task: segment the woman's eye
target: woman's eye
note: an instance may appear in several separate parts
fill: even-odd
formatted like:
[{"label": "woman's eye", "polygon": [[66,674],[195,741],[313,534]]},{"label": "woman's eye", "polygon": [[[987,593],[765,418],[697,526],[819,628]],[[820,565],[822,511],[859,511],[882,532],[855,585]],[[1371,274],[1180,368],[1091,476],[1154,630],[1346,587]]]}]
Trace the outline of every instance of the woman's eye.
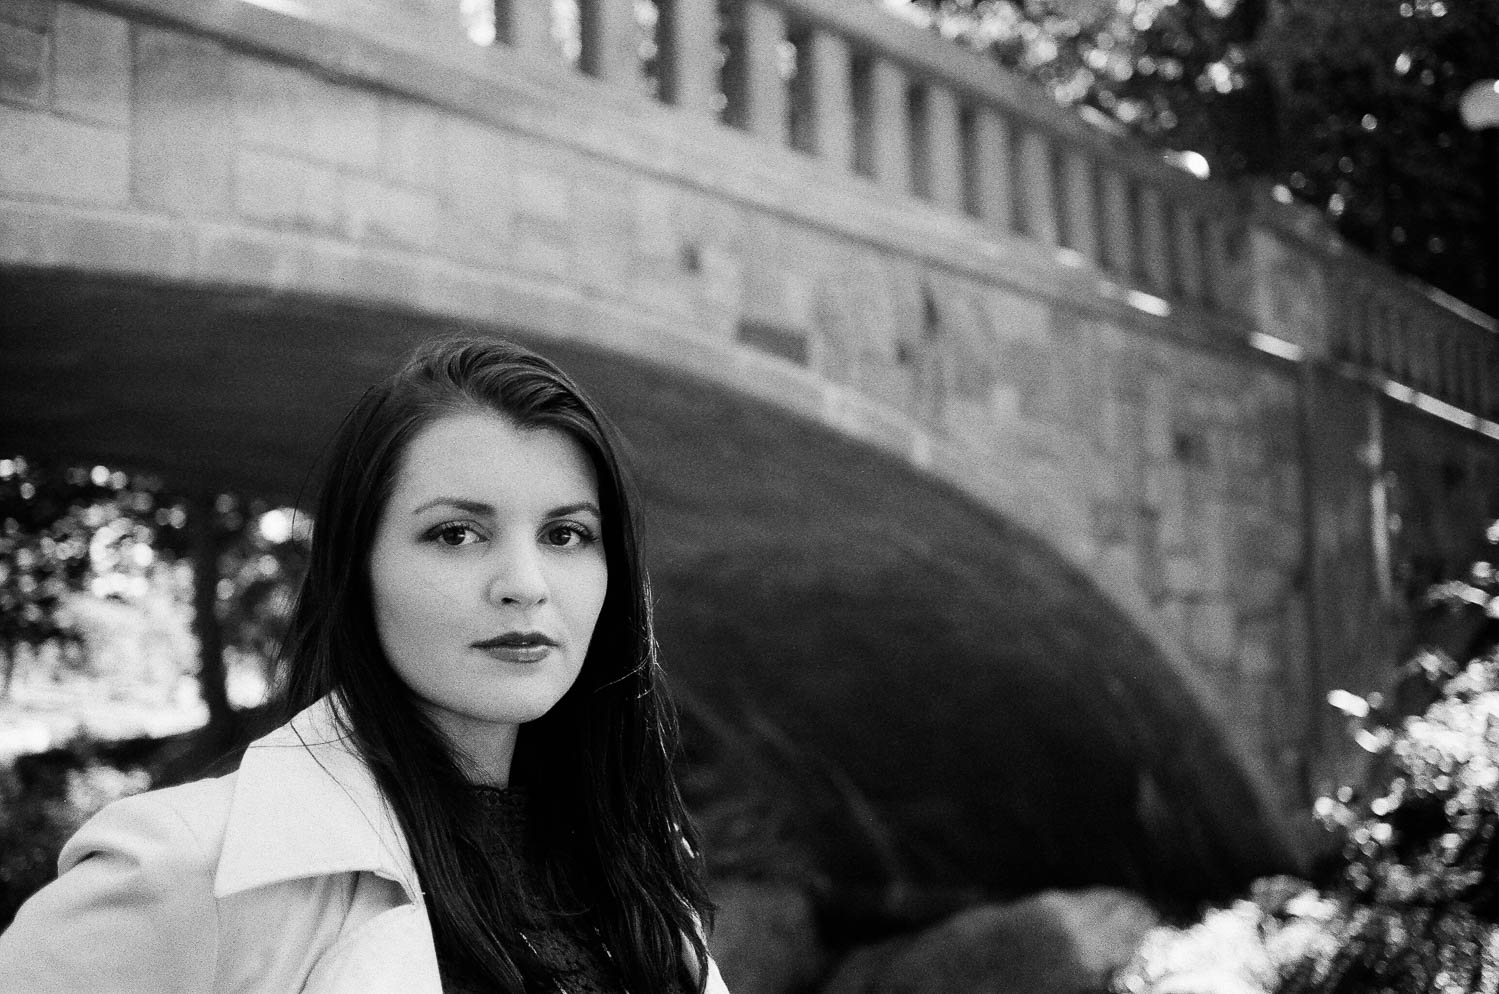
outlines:
[{"label": "woman's eye", "polygon": [[581,545],[590,543],[595,540],[593,533],[583,526],[573,523],[554,525],[544,533],[545,540],[553,546],[566,547]]},{"label": "woman's eye", "polygon": [[480,540],[478,533],[469,525],[457,521],[439,526],[430,533],[432,540],[443,546],[455,547],[471,544]]}]

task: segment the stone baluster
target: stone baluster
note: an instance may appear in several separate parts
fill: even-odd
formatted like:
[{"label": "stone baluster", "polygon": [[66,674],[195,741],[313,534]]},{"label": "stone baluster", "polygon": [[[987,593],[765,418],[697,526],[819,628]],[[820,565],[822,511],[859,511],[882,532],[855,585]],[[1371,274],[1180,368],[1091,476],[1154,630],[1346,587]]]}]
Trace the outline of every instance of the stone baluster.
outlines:
[{"label": "stone baluster", "polygon": [[1468,373],[1468,398],[1469,410],[1478,413],[1485,411],[1485,394],[1483,381],[1485,358],[1482,338],[1470,337],[1465,362],[1465,368]]},{"label": "stone baluster", "polygon": [[496,32],[499,39],[517,50],[540,55],[549,55],[553,52],[550,35],[551,27],[551,6],[548,0],[497,0],[495,7]]},{"label": "stone baluster", "polygon": [[1483,392],[1481,380],[1483,365],[1483,353],[1480,340],[1470,335],[1466,340],[1466,346],[1464,354],[1464,369],[1467,379],[1465,391],[1465,405],[1469,411],[1479,412],[1483,410]]},{"label": "stone baluster", "polygon": [[1459,376],[1459,391],[1456,403],[1465,409],[1471,411],[1476,410],[1477,391],[1475,382],[1476,362],[1476,351],[1470,336],[1464,335],[1457,342],[1457,357]]},{"label": "stone baluster", "polygon": [[1435,375],[1427,392],[1438,398],[1448,399],[1453,391],[1454,374],[1451,336],[1441,323],[1435,324],[1430,346],[1433,352],[1433,364]]},{"label": "stone baluster", "polygon": [[1371,297],[1368,307],[1369,321],[1369,359],[1375,369],[1388,373],[1390,369],[1389,328],[1389,308],[1383,302]]},{"label": "stone baluster", "polygon": [[853,102],[850,47],[843,38],[827,30],[814,28],[810,35],[807,54],[808,69],[812,76],[810,87],[813,149],[817,155],[841,169],[853,170],[855,153]]},{"label": "stone baluster", "polygon": [[[1353,361],[1367,365],[1374,365],[1376,352],[1374,341],[1375,331],[1375,316],[1367,294],[1362,286],[1351,287],[1348,297],[1351,337],[1351,353]],[[1432,365],[1431,372],[1435,375],[1435,369]]]},{"label": "stone baluster", "polygon": [[1392,304],[1388,313],[1388,347],[1390,375],[1401,383],[1410,383],[1413,364],[1412,343],[1409,335],[1410,315],[1405,310]]},{"label": "stone baluster", "polygon": [[1023,233],[1049,246],[1060,244],[1056,208],[1054,167],[1051,144],[1046,134],[1027,126],[1021,133],[1019,141],[1019,178],[1017,196],[1020,206],[1019,216]]},{"label": "stone baluster", "polygon": [[925,107],[927,152],[925,158],[928,173],[926,187],[929,195],[936,204],[954,211],[963,211],[963,170],[962,141],[960,131],[960,110],[956,95],[951,88],[939,81],[927,86]]},{"label": "stone baluster", "polygon": [[931,146],[927,110],[927,85],[917,82],[908,82],[906,93],[906,115],[908,126],[908,148],[910,155],[908,166],[911,190],[918,196],[929,199],[931,195],[930,182],[931,175],[928,155]]},{"label": "stone baluster", "polygon": [[1408,341],[1410,374],[1405,382],[1421,391],[1437,397],[1441,393],[1443,373],[1439,344],[1444,336],[1440,325],[1428,324],[1424,329],[1417,331],[1413,329]]},{"label": "stone baluster", "polygon": [[1410,385],[1421,391],[1429,393],[1433,392],[1433,373],[1431,337],[1428,331],[1416,324],[1412,329],[1410,341]]},{"label": "stone baluster", "polygon": [[1469,370],[1465,363],[1467,355],[1465,336],[1455,330],[1448,335],[1451,364],[1450,393],[1446,399],[1457,406],[1467,407],[1468,390],[1466,382]]},{"label": "stone baluster", "polygon": [[[1360,357],[1361,361],[1377,370],[1382,368],[1383,351],[1380,336],[1380,313],[1377,303],[1373,301],[1366,289],[1362,290],[1359,297],[1358,307],[1359,321],[1358,328]],[[1440,378],[1440,364],[1434,361],[1432,366],[1434,391]]]},{"label": "stone baluster", "polygon": [[779,47],[785,40],[785,21],[783,13],[777,8],[752,0],[745,0],[742,12],[742,51],[740,63],[743,75],[738,83],[743,110],[740,115],[743,124],[754,134],[779,146],[787,142],[788,106],[787,87],[780,70]]},{"label": "stone baluster", "polygon": [[579,0],[579,9],[582,49],[580,66],[584,71],[605,81],[628,84],[633,87],[640,74],[640,65],[636,42],[636,25],[632,0]]},{"label": "stone baluster", "polygon": [[1461,336],[1454,334],[1449,330],[1443,335],[1446,345],[1446,358],[1448,362],[1448,374],[1444,392],[1438,395],[1445,401],[1460,406],[1462,405],[1463,383],[1465,372],[1462,365],[1463,352]]},{"label": "stone baluster", "polygon": [[715,114],[713,102],[716,91],[718,18],[715,0],[662,0],[659,7],[660,15],[658,34],[660,41],[661,95],[664,100],[680,108],[705,117]]},{"label": "stone baluster", "polygon": [[1141,188],[1140,204],[1141,256],[1144,266],[1143,275],[1148,285],[1160,295],[1171,295],[1174,291],[1169,238],[1169,223],[1167,204],[1159,188],[1148,184]]},{"label": "stone baluster", "polygon": [[1208,302],[1215,307],[1227,310],[1233,305],[1233,284],[1228,247],[1229,232],[1225,223],[1218,217],[1203,217],[1200,222],[1205,267],[1204,272]]},{"label": "stone baluster", "polygon": [[1101,262],[1096,203],[1096,192],[1093,161],[1080,150],[1073,148],[1064,152],[1061,207],[1063,222],[1062,231],[1063,243],[1095,264]]},{"label": "stone baluster", "polygon": [[1447,397],[1447,402],[1468,409],[1472,399],[1467,380],[1475,370],[1468,364],[1472,357],[1468,350],[1468,336],[1464,334],[1453,334],[1453,396]]},{"label": "stone baluster", "polygon": [[1392,379],[1400,379],[1400,329],[1397,319],[1396,307],[1387,301],[1382,300],[1375,304],[1375,318],[1379,326],[1379,353],[1382,357],[1381,368]]},{"label": "stone baluster", "polygon": [[1328,286],[1327,328],[1324,344],[1324,356],[1329,359],[1345,359],[1350,351],[1350,337],[1348,315],[1348,309],[1342,305],[1342,292],[1337,286]]},{"label": "stone baluster", "polygon": [[1130,183],[1128,177],[1118,170],[1105,165],[1102,169],[1102,208],[1101,212],[1103,233],[1103,267],[1120,276],[1129,277],[1134,276],[1136,263],[1135,237],[1136,229]]},{"label": "stone baluster", "polygon": [[1326,356],[1332,359],[1346,360],[1351,356],[1353,347],[1353,335],[1350,308],[1345,305],[1346,291],[1338,286],[1329,286],[1328,291],[1328,332],[1326,344]]},{"label": "stone baluster", "polygon": [[1397,381],[1401,379],[1400,328],[1400,309],[1394,301],[1386,301],[1381,308],[1381,322],[1383,357],[1382,367],[1388,376]]},{"label": "stone baluster", "polygon": [[972,187],[975,193],[978,217],[1003,233],[1012,230],[1014,223],[1014,207],[1011,188],[1012,162],[1013,151],[1008,123],[991,107],[981,106],[975,109],[972,121]]},{"label": "stone baluster", "polygon": [[870,72],[870,132],[873,172],[877,182],[904,193],[911,190],[910,123],[907,110],[907,86],[905,73],[899,66],[885,58],[874,56]]},{"label": "stone baluster", "polygon": [[[1358,361],[1375,369],[1379,368],[1382,354],[1379,341],[1379,315],[1377,307],[1364,287],[1359,287],[1354,295],[1356,320],[1355,326],[1357,357]],[[1434,363],[1432,369],[1434,377],[1439,375]]]},{"label": "stone baluster", "polygon": [[1198,302],[1204,297],[1203,276],[1203,251],[1197,219],[1193,210],[1185,205],[1178,205],[1172,213],[1172,228],[1175,247],[1175,259],[1179,290],[1184,297]]},{"label": "stone baluster", "polygon": [[1400,328],[1400,347],[1404,364],[1404,381],[1415,385],[1420,376],[1420,370],[1424,360],[1425,345],[1421,329],[1422,320],[1419,313],[1404,309],[1401,313]]},{"label": "stone baluster", "polygon": [[1460,372],[1455,337],[1450,330],[1444,329],[1439,335],[1441,354],[1441,366],[1443,373],[1438,397],[1451,403],[1457,404],[1460,393]]},{"label": "stone baluster", "polygon": [[1495,346],[1492,336],[1485,336],[1480,346],[1477,367],[1477,409],[1480,415],[1490,420],[1499,421],[1499,347]]},{"label": "stone baluster", "polygon": [[1419,335],[1415,330],[1415,316],[1405,311],[1398,311],[1394,317],[1394,353],[1395,359],[1391,367],[1393,379],[1418,389],[1423,389],[1420,385],[1423,354]]},{"label": "stone baluster", "polygon": [[1449,402],[1461,406],[1463,392],[1462,383],[1463,377],[1461,339],[1449,329],[1443,336],[1444,344],[1444,356],[1447,366],[1447,375],[1444,392],[1438,396]]}]

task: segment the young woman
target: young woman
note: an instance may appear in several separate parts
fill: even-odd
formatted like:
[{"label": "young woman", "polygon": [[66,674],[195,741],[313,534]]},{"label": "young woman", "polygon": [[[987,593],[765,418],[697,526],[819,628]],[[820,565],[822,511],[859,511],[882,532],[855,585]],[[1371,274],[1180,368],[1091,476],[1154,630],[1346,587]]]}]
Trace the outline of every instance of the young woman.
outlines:
[{"label": "young woman", "polygon": [[128,992],[539,992],[724,993],[702,938],[710,908],[700,879],[693,832],[670,772],[676,723],[661,686],[632,501],[610,428],[591,402],[551,362],[508,343],[472,340],[430,344],[360,400],[338,433],[318,507],[310,559],[284,652],[287,724],[250,746],[236,774],[127,798],[98,814],[64,847],[59,878],[29,901],[0,940],[0,991]]}]

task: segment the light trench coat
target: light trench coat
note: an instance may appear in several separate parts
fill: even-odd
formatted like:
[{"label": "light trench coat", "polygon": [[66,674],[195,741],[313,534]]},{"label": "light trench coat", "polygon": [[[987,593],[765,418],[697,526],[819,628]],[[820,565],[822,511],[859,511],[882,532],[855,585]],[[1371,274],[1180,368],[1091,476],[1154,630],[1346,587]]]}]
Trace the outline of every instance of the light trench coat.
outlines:
[{"label": "light trench coat", "polygon": [[[58,879],[32,896],[0,939],[0,990],[8,994],[165,994],[170,991],[197,994],[441,994],[432,930],[407,844],[367,767],[340,735],[326,698],[250,747],[236,773],[125,798],[106,807],[82,827],[61,851]],[[710,964],[708,994],[728,994],[715,966]]]}]

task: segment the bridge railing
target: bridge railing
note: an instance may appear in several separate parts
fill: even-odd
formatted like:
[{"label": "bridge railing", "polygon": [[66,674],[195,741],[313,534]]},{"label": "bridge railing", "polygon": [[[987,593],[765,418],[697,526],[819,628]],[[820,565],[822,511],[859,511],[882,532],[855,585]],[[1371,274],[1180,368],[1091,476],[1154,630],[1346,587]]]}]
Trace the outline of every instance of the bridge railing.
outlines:
[{"label": "bridge railing", "polygon": [[1228,307],[1227,248],[1243,219],[1223,210],[1222,194],[1142,149],[1116,139],[1006,76],[979,54],[962,50],[865,2],[821,0],[656,0],[654,25],[641,26],[636,0],[578,0],[575,42],[560,37],[551,2],[508,0],[495,6],[495,39],[543,57],[574,56],[579,69],[610,83],[653,91],[665,104],[742,129],[774,145],[796,150],[896,191],[978,219],[1003,232],[1074,252],[1088,263],[1158,297],[1188,298],[1209,306]]},{"label": "bridge railing", "polygon": [[[1234,185],[1201,180],[1146,147],[1090,123],[987,60],[864,0],[404,0],[403,15],[452,19],[459,10],[474,38],[475,17],[488,18],[489,39],[541,59],[566,61],[596,79],[641,93],[703,120],[714,120],[936,208],[961,214],[1007,237],[1023,238],[1172,308],[1195,307],[1252,321],[1253,281],[1273,278],[1255,268],[1249,231],[1263,220]],[[1310,256],[1329,290],[1324,326],[1331,332],[1312,348],[1489,419],[1499,417],[1499,346],[1492,319],[1448,302],[1341,245],[1326,244]],[[309,0],[309,4],[379,6],[392,0]]]},{"label": "bridge railing", "polygon": [[1386,376],[1390,380],[1493,422],[1499,422],[1499,341],[1478,315],[1464,316],[1463,309],[1403,284],[1389,272],[1362,259],[1348,260],[1340,267],[1343,279],[1334,284],[1330,348],[1331,357]]}]

